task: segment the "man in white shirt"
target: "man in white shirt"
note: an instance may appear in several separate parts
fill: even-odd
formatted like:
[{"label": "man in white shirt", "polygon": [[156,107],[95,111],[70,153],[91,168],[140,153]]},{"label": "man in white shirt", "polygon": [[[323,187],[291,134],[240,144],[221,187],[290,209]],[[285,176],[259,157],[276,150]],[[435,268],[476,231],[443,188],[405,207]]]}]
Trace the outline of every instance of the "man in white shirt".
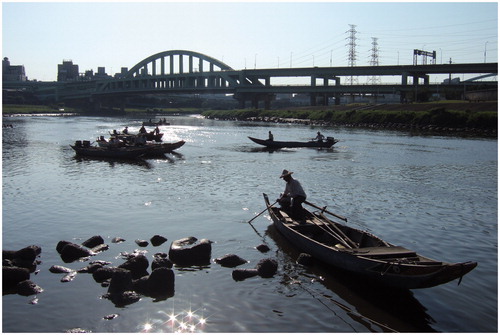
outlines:
[{"label": "man in white shirt", "polygon": [[294,173],[284,169],[280,178],[284,179],[286,183],[285,189],[279,200],[278,200],[282,208],[286,209],[290,208],[292,218],[301,219],[303,215],[303,211],[302,204],[306,199],[306,194],[299,181],[295,179],[290,176]]}]

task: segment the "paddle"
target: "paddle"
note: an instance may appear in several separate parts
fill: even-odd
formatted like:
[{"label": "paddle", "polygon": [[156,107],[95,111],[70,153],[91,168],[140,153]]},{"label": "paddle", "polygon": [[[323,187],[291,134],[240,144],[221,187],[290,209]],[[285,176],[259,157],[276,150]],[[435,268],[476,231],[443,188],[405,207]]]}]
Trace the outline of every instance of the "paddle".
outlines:
[{"label": "paddle", "polygon": [[250,220],[247,222],[250,223],[255,219],[266,211],[267,211],[269,207],[271,207],[279,201],[277,200],[272,204],[270,205],[265,209],[255,216]]},{"label": "paddle", "polygon": [[344,217],[326,210],[326,206],[324,207],[320,207],[307,201],[304,201],[304,203],[315,208],[319,209],[323,212],[325,212],[338,218],[346,222],[347,222],[347,218]]}]

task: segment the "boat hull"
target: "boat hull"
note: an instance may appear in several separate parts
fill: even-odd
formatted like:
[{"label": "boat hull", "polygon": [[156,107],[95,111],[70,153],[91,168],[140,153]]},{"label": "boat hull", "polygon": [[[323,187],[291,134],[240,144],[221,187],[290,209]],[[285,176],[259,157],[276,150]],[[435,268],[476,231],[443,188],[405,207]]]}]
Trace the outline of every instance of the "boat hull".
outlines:
[{"label": "boat hull", "polygon": [[82,147],[74,145],[70,145],[73,149],[78,155],[92,157],[116,158],[121,159],[128,159],[141,157],[149,152],[150,148],[128,147],[122,147],[118,148],[108,147],[92,147],[94,146],[86,147]]},{"label": "boat hull", "polygon": [[340,245],[340,240],[327,240],[320,241],[312,237],[310,233],[318,231],[317,224],[301,224],[293,220],[283,218],[281,209],[271,206],[265,196],[269,213],[277,230],[292,244],[301,251],[309,254],[325,263],[364,277],[372,283],[385,286],[402,289],[413,289],[433,287],[462,277],[477,266],[476,262],[453,263],[440,262],[420,255],[411,250],[388,243],[369,233],[336,223],[346,235],[352,237],[355,242],[357,237],[369,236],[371,246],[363,247],[361,240],[357,247],[349,248]]},{"label": "boat hull", "polygon": [[249,139],[258,144],[265,146],[269,148],[297,148],[302,147],[325,148],[329,148],[339,141],[332,138],[333,137],[328,137],[326,141],[319,142],[317,141],[300,142],[298,141],[280,141],[257,139],[258,138],[248,137]]}]

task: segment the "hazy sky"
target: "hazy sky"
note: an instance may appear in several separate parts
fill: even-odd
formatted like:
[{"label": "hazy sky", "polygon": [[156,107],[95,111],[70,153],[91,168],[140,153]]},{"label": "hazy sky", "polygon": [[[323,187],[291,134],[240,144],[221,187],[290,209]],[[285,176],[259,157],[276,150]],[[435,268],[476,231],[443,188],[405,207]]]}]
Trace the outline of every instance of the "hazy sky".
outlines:
[{"label": "hazy sky", "polygon": [[46,81],[57,80],[57,65],[68,59],[79,65],[80,72],[103,66],[111,76],[123,67],[131,68],[145,58],[159,52],[177,49],[196,51],[223,61],[234,69],[252,68],[327,66],[348,66],[348,31],[351,24],[356,25],[356,65],[369,65],[372,52],[372,37],[378,38],[379,65],[412,64],[414,48],[437,52],[437,63],[452,61],[456,63],[483,62],[491,62],[498,62],[498,2],[288,2],[99,2],[2,2],[2,57],[8,57],[13,65],[24,65],[28,78]]}]

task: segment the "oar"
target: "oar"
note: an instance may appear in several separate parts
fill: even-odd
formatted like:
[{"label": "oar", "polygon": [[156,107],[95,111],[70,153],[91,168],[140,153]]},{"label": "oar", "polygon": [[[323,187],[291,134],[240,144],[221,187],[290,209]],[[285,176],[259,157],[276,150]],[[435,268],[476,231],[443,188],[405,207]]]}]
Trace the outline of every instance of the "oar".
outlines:
[{"label": "oar", "polygon": [[255,216],[250,220],[247,222],[250,223],[255,219],[266,211],[267,211],[269,207],[271,207],[279,201],[277,200],[272,204],[270,205],[265,209]]},{"label": "oar", "polygon": [[324,207],[320,207],[307,201],[304,201],[304,203],[315,208],[319,209],[323,212],[325,212],[338,218],[346,222],[347,222],[347,218],[344,217],[326,210],[326,206]]}]

